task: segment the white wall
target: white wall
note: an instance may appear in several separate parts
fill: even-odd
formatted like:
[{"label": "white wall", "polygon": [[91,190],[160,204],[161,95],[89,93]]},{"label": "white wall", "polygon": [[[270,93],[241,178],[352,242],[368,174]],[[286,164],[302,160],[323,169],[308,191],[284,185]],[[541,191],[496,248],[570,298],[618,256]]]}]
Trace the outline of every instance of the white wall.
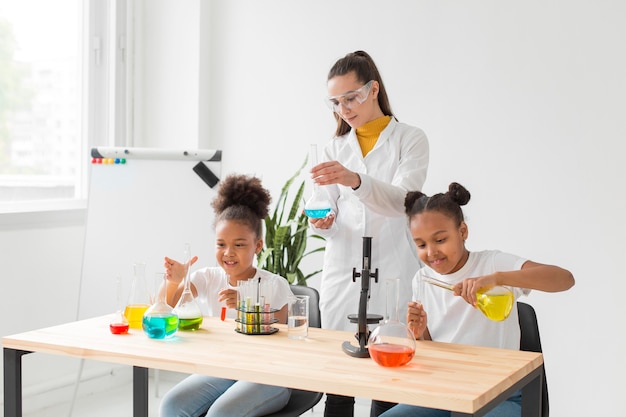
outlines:
[{"label": "white wall", "polygon": [[[442,192],[451,180],[467,185],[473,198],[466,210],[470,229],[469,249],[497,248],[570,269],[578,281],[571,291],[558,294],[532,293],[528,300],[537,309],[542,333],[553,417],[617,414],[621,404],[616,379],[626,372],[624,320],[625,304],[619,301],[626,288],[617,265],[624,251],[626,199],[623,193],[626,98],[626,58],[624,51],[626,4],[616,1],[486,1],[397,0],[393,2],[361,0],[295,2],[291,1],[215,0],[211,2],[153,0],[140,21],[139,79],[134,142],[143,146],[220,148],[224,151],[223,172],[258,173],[276,196],[285,179],[299,166],[311,142],[324,144],[334,130],[332,118],[322,101],[327,71],[336,59],[353,50],[366,49],[378,63],[398,119],[425,129],[431,143],[431,162],[425,192]],[[81,228],[70,224],[67,229],[48,228],[0,231],[3,272],[1,295],[27,292],[22,282],[49,285],[51,280],[63,282],[42,297],[24,295],[0,306],[3,316],[25,309],[42,312],[37,323],[18,321],[0,324],[0,335],[72,318],[70,307],[58,308],[59,297],[79,281]],[[50,312],[59,311],[58,321]]]},{"label": "white wall", "polygon": [[626,204],[622,182],[626,177],[623,160],[626,110],[626,57],[624,51],[626,4],[606,1],[394,1],[319,1],[303,3],[288,1],[220,1],[212,3],[211,134],[207,143],[224,150],[224,169],[259,173],[275,191],[296,167],[311,142],[324,143],[333,131],[332,118],[322,102],[327,71],[335,60],[353,49],[366,49],[375,59],[383,75],[395,113],[402,121],[422,127],[429,136],[432,152],[426,193],[442,192],[452,180],[466,185],[474,197],[467,208],[470,231],[469,249],[501,248],[537,261],[561,265],[573,271],[578,282],[571,291],[558,294],[531,294],[528,301],[536,307],[540,319],[550,391],[552,416],[615,414],[620,407],[618,387],[610,382],[626,371],[626,361],[617,353],[626,349],[623,320],[624,304],[618,301],[626,286],[618,271],[618,260],[623,256],[626,228],[621,220]]}]

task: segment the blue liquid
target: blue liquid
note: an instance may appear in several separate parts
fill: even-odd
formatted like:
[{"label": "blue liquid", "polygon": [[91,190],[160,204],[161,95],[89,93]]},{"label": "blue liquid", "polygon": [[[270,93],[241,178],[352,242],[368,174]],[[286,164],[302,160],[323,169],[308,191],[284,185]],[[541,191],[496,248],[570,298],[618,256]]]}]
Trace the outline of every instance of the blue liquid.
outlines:
[{"label": "blue liquid", "polygon": [[143,317],[142,326],[144,331],[150,338],[157,339],[163,339],[172,335],[178,330],[179,320],[177,315],[173,314],[167,314],[165,315],[148,315]]},{"label": "blue liquid", "polygon": [[330,212],[331,210],[330,208],[326,208],[324,209],[305,209],[305,215],[310,218],[323,218],[327,216]]}]

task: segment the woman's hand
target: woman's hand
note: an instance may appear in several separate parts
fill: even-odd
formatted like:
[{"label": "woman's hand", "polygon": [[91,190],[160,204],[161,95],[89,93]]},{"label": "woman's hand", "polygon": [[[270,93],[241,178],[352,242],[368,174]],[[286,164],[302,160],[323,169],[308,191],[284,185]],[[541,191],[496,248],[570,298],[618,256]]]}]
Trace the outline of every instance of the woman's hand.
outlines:
[{"label": "woman's hand", "polygon": [[413,334],[416,339],[422,339],[427,328],[427,315],[421,303],[414,301],[408,303],[407,319],[407,323]]},{"label": "woman's hand", "polygon": [[332,226],[333,222],[334,224],[335,214],[331,212],[330,214],[323,218],[309,218],[309,221],[313,227],[320,229],[328,229]]},{"label": "woman's hand", "polygon": [[223,288],[225,289],[220,290],[218,294],[218,301],[220,302],[224,302],[228,308],[236,308],[237,298],[237,290],[228,288]]},{"label": "woman's hand", "polygon": [[[166,274],[167,280],[172,282],[179,283],[183,280],[187,273],[187,265],[167,257],[164,257],[164,266],[166,270]],[[194,256],[190,261],[190,265],[193,265],[197,261],[198,257]]]},{"label": "woman's hand", "polygon": [[318,164],[311,169],[311,178],[319,185],[325,185],[338,184],[355,188],[359,187],[361,183],[360,176],[356,173],[347,169],[343,165],[336,161],[329,161]]}]

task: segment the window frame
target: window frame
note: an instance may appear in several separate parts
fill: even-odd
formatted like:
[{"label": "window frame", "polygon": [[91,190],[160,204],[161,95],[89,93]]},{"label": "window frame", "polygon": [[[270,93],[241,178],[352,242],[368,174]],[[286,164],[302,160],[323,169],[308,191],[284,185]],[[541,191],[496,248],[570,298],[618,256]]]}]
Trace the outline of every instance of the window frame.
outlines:
[{"label": "window frame", "polygon": [[132,88],[130,88],[132,54],[129,47],[132,43],[132,8],[127,0],[87,0],[82,3],[83,40],[81,45],[82,55],[82,96],[80,100],[81,110],[81,152],[84,156],[79,169],[78,198],[29,201],[18,201],[0,204],[0,228],[4,229],[37,224],[65,222],[84,222],[86,215],[89,181],[89,149],[99,146],[131,146],[128,140],[130,107],[127,103],[132,103]]}]

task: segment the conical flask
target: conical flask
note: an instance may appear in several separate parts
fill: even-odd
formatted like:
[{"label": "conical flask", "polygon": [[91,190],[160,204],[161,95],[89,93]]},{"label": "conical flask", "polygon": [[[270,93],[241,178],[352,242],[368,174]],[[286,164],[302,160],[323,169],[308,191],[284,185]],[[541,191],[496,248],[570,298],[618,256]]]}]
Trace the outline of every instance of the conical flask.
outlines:
[{"label": "conical flask", "polygon": [[411,330],[405,324],[401,323],[398,319],[399,279],[385,279],[386,291],[386,308],[385,321],[375,329],[370,335],[368,342],[368,347],[369,353],[373,360],[381,366],[390,367],[396,367],[404,365],[410,362],[414,355],[416,344],[414,336]]},{"label": "conical flask", "polygon": [[186,243],[184,253],[187,270],[184,281],[184,288],[180,298],[174,309],[179,319],[179,329],[186,331],[194,331],[199,329],[203,321],[203,318],[201,310],[191,290],[190,285],[191,254],[190,245]]},{"label": "conical flask", "polygon": [[162,283],[163,290],[158,292],[157,301],[145,311],[142,320],[142,328],[148,337],[154,339],[164,339],[173,335],[178,330],[179,322],[178,317],[172,308],[167,303],[167,294],[166,273],[157,273],[157,280]]},{"label": "conical flask", "polygon": [[134,273],[128,300],[124,311],[124,315],[128,321],[130,328],[137,329],[142,329],[142,319],[145,312],[150,306],[152,303],[151,295],[148,289],[145,274],[146,263],[136,263],[133,267]]},{"label": "conical flask", "polygon": [[[321,186],[313,182],[313,192],[310,198],[306,201],[304,209],[306,216],[310,218],[325,218],[331,211],[331,204],[325,186]],[[311,168],[318,164],[317,153],[317,145],[311,143],[310,147],[309,158]]]}]

